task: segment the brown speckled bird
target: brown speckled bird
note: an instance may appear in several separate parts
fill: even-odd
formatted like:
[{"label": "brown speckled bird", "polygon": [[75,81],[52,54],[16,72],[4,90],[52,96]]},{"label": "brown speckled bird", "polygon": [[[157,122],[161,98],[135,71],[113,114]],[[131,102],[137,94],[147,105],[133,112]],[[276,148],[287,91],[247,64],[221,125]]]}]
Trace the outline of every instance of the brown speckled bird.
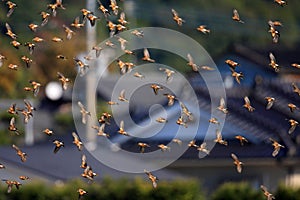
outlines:
[{"label": "brown speckled bird", "polygon": [[263,185],[260,186],[260,187],[263,192],[264,196],[266,196],[267,200],[271,200],[276,198],[274,197],[273,194],[270,193],[267,188]]},{"label": "brown speckled bird", "polygon": [[149,147],[151,146],[146,143],[142,142],[138,142],[138,144],[137,144],[139,148],[140,152],[140,153],[144,153],[145,152],[145,148]]},{"label": "brown speckled bird", "polygon": [[80,111],[82,118],[81,116],[82,120],[81,120],[83,124],[86,124],[87,116],[91,116],[91,113],[90,112],[86,110],[85,106],[79,101],[78,102],[78,106],[80,107]]},{"label": "brown speckled bird", "polygon": [[300,90],[298,86],[294,83],[292,83],[293,91],[295,93],[299,95],[300,97]]},{"label": "brown speckled bird", "polygon": [[221,97],[220,101],[220,105],[216,108],[225,114],[228,114],[228,110],[225,103],[225,99],[222,97]]},{"label": "brown speckled bird", "polygon": [[119,129],[118,132],[119,134],[127,136],[131,136],[124,130],[124,122],[123,119],[120,123]]},{"label": "brown speckled bird", "polygon": [[244,142],[248,142],[248,140],[244,137],[240,135],[236,135],[235,138],[240,141],[240,145],[243,146],[244,144]]},{"label": "brown speckled bird", "polygon": [[265,99],[267,102],[266,109],[269,110],[273,105],[275,101],[275,98],[273,97],[265,97]]},{"label": "brown speckled bird", "polygon": [[10,123],[8,129],[8,130],[13,132],[17,135],[20,135],[20,133],[15,124],[15,119],[13,116],[10,121]]},{"label": "brown speckled bird", "polygon": [[157,182],[159,179],[150,172],[146,170],[144,170],[144,171],[148,177],[151,182],[152,182],[153,188],[157,188]]},{"label": "brown speckled bird", "polygon": [[57,75],[59,79],[59,80],[61,83],[63,90],[67,90],[69,83],[71,82],[70,79],[65,77],[62,73],[58,72],[57,71]]},{"label": "brown speckled bird", "polygon": [[272,142],[272,146],[274,147],[274,151],[272,153],[273,158],[274,157],[279,153],[281,147],[282,148],[286,148],[284,146],[279,143],[275,140],[271,138],[268,139]]},{"label": "brown speckled bird", "polygon": [[293,119],[290,119],[290,121],[289,119],[290,127],[288,131],[289,134],[292,134],[294,132],[296,128],[299,124],[299,122]]},{"label": "brown speckled bird", "polygon": [[237,172],[240,173],[242,172],[242,166],[243,164],[234,153],[231,153],[231,157],[233,158],[234,162],[233,161],[234,165],[236,165]]},{"label": "brown speckled bird", "polygon": [[19,147],[18,147],[14,144],[13,143],[12,148],[14,148],[16,150],[16,154],[20,157],[21,161],[24,162],[27,160],[27,154],[19,149]]},{"label": "brown speckled bird", "polygon": [[147,61],[153,63],[156,61],[150,57],[150,54],[147,48],[144,48],[143,54],[144,52],[144,58],[143,56],[142,60]]},{"label": "brown speckled bird", "polygon": [[173,15],[173,19],[179,26],[183,26],[181,25],[186,21],[184,20],[180,17],[179,16],[177,12],[178,11],[176,11],[173,9],[171,9]]},{"label": "brown speckled bird", "polygon": [[7,30],[6,34],[14,40],[18,39],[17,38],[17,35],[13,32],[9,24],[7,22],[5,25]]},{"label": "brown speckled bird", "polygon": [[17,6],[17,4],[11,1],[7,1],[6,4],[7,5],[9,10],[8,11],[6,16],[9,17],[11,16]]},{"label": "brown speckled bird", "polygon": [[158,95],[158,91],[163,89],[163,87],[157,84],[151,84],[151,88],[152,88],[155,95]]},{"label": "brown speckled bird", "polygon": [[55,143],[55,147],[53,152],[56,154],[60,149],[62,147],[64,147],[64,142],[58,140],[54,140],[53,143],[54,145]]},{"label": "brown speckled bird", "polygon": [[83,144],[79,138],[79,136],[74,132],[72,132],[73,140],[73,144],[77,146],[75,147],[77,147],[79,151],[81,151],[83,147]]},{"label": "brown speckled bird", "polygon": [[78,200],[82,200],[80,199],[84,198],[82,197],[88,193],[83,189],[79,188],[77,191],[78,195]]},{"label": "brown speckled bird", "polygon": [[250,112],[252,112],[256,109],[253,107],[252,107],[249,99],[246,95],[244,98],[244,102],[245,102],[243,106],[244,107]]},{"label": "brown speckled bird", "polygon": [[274,69],[275,72],[279,72],[279,66],[276,62],[275,55],[274,57],[273,53],[269,53],[269,55],[270,61],[269,66],[273,68],[271,69]]},{"label": "brown speckled bird", "polygon": [[215,138],[214,142],[227,146],[228,144],[228,142],[222,139],[222,135],[220,131],[221,130],[216,130],[216,140]]},{"label": "brown speckled bird", "polygon": [[199,25],[197,28],[198,31],[204,33],[205,34],[210,33],[210,29],[206,28],[206,25]]},{"label": "brown speckled bird", "polygon": [[245,22],[240,19],[238,11],[235,9],[233,9],[233,14],[232,19],[235,21],[242,23],[243,23]]},{"label": "brown speckled bird", "polygon": [[193,71],[198,72],[199,70],[199,66],[198,65],[194,63],[194,60],[190,53],[187,54],[188,61],[187,65],[191,67]]}]

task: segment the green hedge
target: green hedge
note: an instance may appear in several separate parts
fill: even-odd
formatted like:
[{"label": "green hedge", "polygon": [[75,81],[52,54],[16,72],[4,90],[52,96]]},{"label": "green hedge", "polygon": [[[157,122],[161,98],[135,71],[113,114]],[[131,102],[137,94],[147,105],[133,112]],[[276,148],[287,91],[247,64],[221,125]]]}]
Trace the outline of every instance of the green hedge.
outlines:
[{"label": "green hedge", "polygon": [[300,200],[300,188],[289,188],[285,186],[281,185],[280,185],[276,191],[275,196],[276,199],[293,200]]},{"label": "green hedge", "polygon": [[227,182],[229,183],[225,183],[218,188],[212,195],[212,200],[259,200],[263,200],[265,199],[261,191],[253,189],[249,184],[245,182],[237,183]]},{"label": "green hedge", "polygon": [[[81,188],[87,191],[88,193],[82,200],[159,200],[202,200],[206,199],[213,200],[267,200],[260,189],[255,189],[245,182],[237,183],[228,182],[218,187],[209,197],[202,191],[198,182],[194,180],[180,180],[168,182],[164,181],[159,181],[157,189],[152,188],[152,183],[145,179],[126,180],[128,179],[113,180],[106,177],[101,183],[88,183],[82,180],[74,180],[64,184],[48,185],[44,183],[31,181],[25,184],[18,190],[14,187],[10,194],[6,194],[6,184],[0,184],[0,200],[7,200],[72,200],[78,198],[77,188]],[[277,200],[300,200],[300,188],[290,188],[280,185],[276,191],[272,191]]]},{"label": "green hedge", "polygon": [[140,179],[131,180],[121,179],[116,181],[106,178],[100,183],[89,183],[79,180],[75,180],[62,185],[53,185],[49,186],[39,182],[34,182],[22,185],[18,191],[14,186],[11,194],[6,194],[6,185],[1,184],[0,200],[7,200],[9,199],[20,200],[73,200],[78,198],[77,188],[81,188],[87,191],[89,193],[83,197],[84,200],[105,200],[103,199],[112,200],[158,200],[156,199],[165,200],[205,200],[204,196],[199,187],[198,183],[195,181],[176,181],[168,182],[160,181],[157,189],[153,189],[151,182]]}]

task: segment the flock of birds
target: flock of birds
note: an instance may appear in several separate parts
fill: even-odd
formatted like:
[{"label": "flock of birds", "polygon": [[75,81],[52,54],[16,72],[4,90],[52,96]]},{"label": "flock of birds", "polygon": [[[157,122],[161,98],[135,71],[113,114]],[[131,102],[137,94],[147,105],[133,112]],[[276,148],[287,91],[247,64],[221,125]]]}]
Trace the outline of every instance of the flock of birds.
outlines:
[{"label": "flock of birds", "polygon": [[[99,5],[98,9],[102,14],[104,18],[107,22],[107,26],[111,37],[115,37],[115,34],[127,30],[129,22],[126,19],[125,14],[118,5],[116,0],[110,0],[109,8],[104,6],[100,0],[97,0]],[[66,40],[71,40],[76,32],[69,27],[77,29],[83,28],[88,21],[93,28],[100,18],[91,11],[83,8],[81,10],[81,16],[76,17],[74,21],[70,26],[64,25],[62,27],[66,34]],[[16,125],[16,120],[15,116],[21,114],[24,116],[24,123],[27,124],[36,110],[27,99],[24,100],[25,108],[20,108],[14,103],[9,107],[7,112],[14,115],[11,119],[8,130],[15,133],[17,136],[21,134]],[[65,10],[62,0],[56,0],[55,3],[47,5],[48,11],[44,11],[40,13],[42,19],[40,24],[29,24],[28,28],[34,33],[41,28],[46,25],[51,18],[56,17],[58,9]],[[172,106],[174,101],[178,101],[181,107],[181,114],[176,123],[181,126],[188,127],[189,122],[193,121],[193,114],[184,103],[177,99],[175,95],[165,93],[164,95],[168,101],[168,106]],[[111,114],[104,112],[99,119],[100,126],[96,125],[91,126],[97,131],[98,136],[109,137],[109,133],[105,133],[105,126],[110,124]],[[81,166],[83,170],[82,177],[92,181],[97,174],[93,171],[91,166],[87,163],[85,155],[82,155]],[[224,62],[228,65],[233,76],[239,85],[244,76],[242,72],[237,72],[238,62],[229,59]],[[280,34],[276,26],[282,26],[281,22],[268,20],[270,34],[274,43],[278,43]],[[82,60],[74,56],[74,61],[79,70],[78,73],[83,77],[89,67],[85,62],[93,58],[86,56]],[[5,26],[7,30],[6,34],[11,38],[11,45],[18,50],[22,44],[17,40],[18,36],[7,22]],[[187,65],[195,72],[202,70],[214,70],[214,68],[207,66],[201,66],[195,63],[191,54],[187,54],[188,61]],[[117,62],[121,74],[130,73],[135,64],[118,59]],[[29,80],[30,86],[25,86],[23,90],[32,92],[34,96],[37,96],[42,85],[37,81]],[[37,44],[45,41],[43,38],[36,36],[31,41],[23,44],[28,48],[30,56],[32,55]],[[209,155],[209,151],[206,147],[206,142],[197,145],[195,139],[189,142],[188,146]],[[79,100],[78,104],[82,117],[82,123],[86,125],[87,119],[91,114]],[[58,80],[61,82],[63,90],[67,90],[68,86],[71,82],[70,78],[65,77],[61,72],[57,72]],[[172,18],[180,27],[186,22],[175,9],[171,9]],[[107,104],[111,106],[120,104],[118,102],[129,102],[125,95],[125,90],[122,90],[117,101],[108,101]],[[12,16],[17,6],[13,1],[2,0],[8,7],[7,17]],[[284,146],[274,139],[270,137],[274,150],[272,154],[275,157]],[[8,186],[8,194],[14,186],[18,189],[22,185],[18,180],[3,180]],[[123,38],[116,36],[124,53],[131,55],[135,53],[125,48],[128,41]],[[13,143],[12,147],[20,158],[22,162],[26,162],[27,154]],[[241,173],[243,164],[233,152],[231,156],[238,173]],[[274,55],[269,53],[270,61],[269,65],[276,73],[280,69],[277,63]],[[53,140],[54,148],[54,153],[57,153],[65,145],[63,141],[57,139]],[[73,142],[77,147],[80,152],[83,148],[83,144],[77,134],[73,132]],[[244,100],[244,108],[253,113],[256,109],[252,106],[249,98],[245,95]],[[158,69],[166,74],[166,78],[167,82],[171,81],[175,71],[165,68]],[[217,109],[226,115],[229,112],[226,106],[225,99],[221,97],[220,104]],[[149,171],[145,170],[145,173],[156,189],[158,178]],[[222,137],[221,132],[217,129],[215,142],[222,145],[229,145]],[[232,20],[242,24],[248,23],[241,19],[237,10],[233,9]],[[144,54],[143,61],[154,63],[155,61],[150,55],[149,50],[145,48],[143,52]],[[265,97],[267,110],[271,109],[273,105],[276,101],[274,97]],[[164,89],[161,85],[153,83],[151,88],[156,96]],[[120,121],[118,133],[125,136],[132,136],[124,129],[124,121]],[[210,34],[210,29],[205,25],[200,25],[195,29],[204,34]],[[290,125],[289,134],[293,133],[299,123],[293,119],[289,120]],[[265,186],[260,186],[268,200],[274,199],[274,196],[269,192]],[[21,60],[25,62],[28,69],[34,60],[26,56],[22,56]],[[143,154],[146,148],[151,146],[148,143],[140,142],[137,145]],[[135,36],[139,38],[143,38],[143,32],[137,29],[130,32]],[[98,58],[103,48],[95,45],[91,50],[95,51],[95,54]],[[236,139],[240,141],[241,145],[249,141],[244,137],[237,134]],[[88,193],[80,187],[77,191],[80,198]],[[171,150],[168,146],[160,143],[158,146],[162,151]],[[297,85],[292,83],[293,91],[300,96],[300,90]],[[117,45],[108,40],[105,44],[108,48],[115,48]],[[146,76],[136,71],[132,76],[143,79]],[[54,42],[63,42],[65,39],[58,37],[54,37],[50,40]],[[53,136],[53,131],[47,128],[42,132],[49,136]],[[0,66],[2,66],[7,58],[0,53]],[[290,111],[293,112],[299,108],[293,104],[288,104]],[[287,5],[286,1],[278,0],[273,1],[281,6]],[[8,64],[8,69],[17,70],[18,66],[14,64]],[[161,117],[156,120],[159,123],[167,123],[167,119]],[[219,124],[218,119],[212,117],[209,122],[215,124]],[[112,16],[118,16],[116,24],[109,18]],[[56,59],[68,59],[63,55],[57,55]],[[172,141],[179,144],[183,143],[175,137]],[[291,67],[300,68],[300,64],[293,63]],[[30,177],[20,176],[20,180],[26,180]],[[5,166],[1,164],[0,168],[4,170]]]}]

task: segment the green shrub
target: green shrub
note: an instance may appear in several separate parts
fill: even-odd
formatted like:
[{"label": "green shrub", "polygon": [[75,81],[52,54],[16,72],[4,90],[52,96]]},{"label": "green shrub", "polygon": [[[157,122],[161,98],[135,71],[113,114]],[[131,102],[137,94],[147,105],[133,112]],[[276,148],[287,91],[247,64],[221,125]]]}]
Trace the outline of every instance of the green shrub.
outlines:
[{"label": "green shrub", "polygon": [[252,199],[259,200],[263,200],[265,199],[261,191],[254,190],[248,183],[244,182],[236,183],[229,182],[222,185],[216,190],[212,196],[212,200],[254,200]]},{"label": "green shrub", "polygon": [[3,183],[0,188],[0,200],[6,200],[10,199],[19,200],[66,200],[77,199],[78,197],[77,189],[81,188],[87,191],[89,193],[82,199],[87,200],[109,199],[118,200],[158,200],[156,199],[165,200],[204,200],[204,196],[200,189],[199,185],[196,181],[192,180],[165,182],[159,182],[158,188],[154,189],[153,190],[151,182],[141,179],[130,180],[126,179],[114,180],[106,178],[100,183],[88,183],[81,180],[74,180],[65,184],[53,185],[48,185],[38,182],[34,182],[25,184],[18,190],[14,187],[10,194],[6,194],[6,187]]},{"label": "green shrub", "polygon": [[285,186],[281,185],[280,185],[276,191],[275,196],[276,199],[293,200],[300,200],[300,188],[289,188]]}]

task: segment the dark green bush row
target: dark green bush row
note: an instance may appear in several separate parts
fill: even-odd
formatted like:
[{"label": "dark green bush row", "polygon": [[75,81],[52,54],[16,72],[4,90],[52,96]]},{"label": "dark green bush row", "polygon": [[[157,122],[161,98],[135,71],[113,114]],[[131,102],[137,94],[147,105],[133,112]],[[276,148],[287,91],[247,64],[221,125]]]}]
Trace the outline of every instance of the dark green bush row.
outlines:
[{"label": "dark green bush row", "polygon": [[159,188],[153,189],[151,183],[141,179],[137,179],[132,181],[123,179],[116,181],[109,179],[105,179],[100,183],[87,183],[82,181],[76,180],[63,185],[59,185],[51,186],[40,183],[30,183],[22,185],[18,191],[14,186],[11,194],[6,194],[6,185],[1,184],[0,200],[7,200],[9,199],[18,200],[74,200],[78,199],[77,189],[81,188],[87,191],[89,193],[84,196],[83,200],[105,200],[103,199],[112,200],[158,200],[156,199],[165,200],[169,199],[172,200],[178,199],[187,200],[204,200],[204,195],[199,189],[199,184],[195,181],[177,181],[167,182],[159,181]]},{"label": "dark green bush row", "polygon": [[[165,182],[161,181],[160,180],[158,188],[153,189],[151,183],[141,179],[130,180],[122,179],[117,181],[106,178],[100,183],[87,183],[81,180],[75,180],[64,184],[48,185],[38,182],[34,182],[22,185],[19,191],[14,187],[10,194],[6,194],[6,186],[1,184],[0,200],[7,200],[11,199],[16,200],[65,200],[78,199],[77,189],[81,188],[87,191],[89,193],[81,199],[85,200],[96,200],[100,199],[115,200],[159,200],[202,200],[206,199],[217,200],[266,200],[261,190],[252,188],[248,183],[226,183],[217,188],[210,197],[205,197],[204,193],[200,189],[199,183],[193,180]],[[288,188],[284,186],[279,186],[277,190],[273,193],[277,200],[300,200],[300,188]]]},{"label": "dark green bush row", "polygon": [[[263,194],[263,192],[259,189],[255,189],[245,182],[246,183],[226,183],[220,186],[213,194],[211,199],[214,200],[263,200],[267,200],[267,199]],[[270,191],[274,196],[276,200],[300,200],[300,188],[291,188],[281,185],[276,189],[278,190],[274,191]]]}]

